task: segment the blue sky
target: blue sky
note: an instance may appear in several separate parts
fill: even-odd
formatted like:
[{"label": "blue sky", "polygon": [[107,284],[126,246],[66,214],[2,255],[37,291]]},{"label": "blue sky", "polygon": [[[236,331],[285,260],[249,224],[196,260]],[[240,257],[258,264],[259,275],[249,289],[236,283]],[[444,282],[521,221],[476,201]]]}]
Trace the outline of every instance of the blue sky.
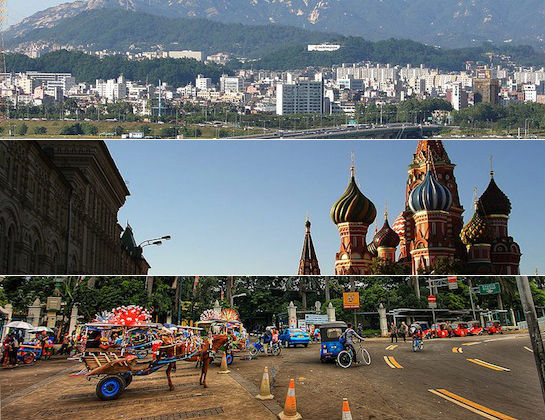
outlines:
[{"label": "blue sky", "polygon": [[[334,256],[339,246],[338,230],[329,217],[330,208],[347,186],[351,151],[355,151],[357,180],[363,191],[377,206],[379,228],[382,223],[384,204],[388,203],[391,223],[403,208],[408,166],[418,143],[414,140],[372,141],[109,141],[108,146],[132,194],[118,216],[122,226],[129,220],[138,241],[171,233],[173,239],[162,246],[145,248],[145,254],[152,266],[151,274],[223,275],[236,274],[296,274],[303,240],[305,217],[308,211],[312,224],[312,234],[322,274],[333,274]],[[473,188],[478,187],[479,196],[489,183],[489,156],[494,155],[495,181],[511,200],[513,208],[509,225],[510,233],[520,245],[523,253],[521,267],[523,273],[545,272],[545,169],[545,143],[535,141],[453,141],[444,141],[451,160],[457,165],[455,171],[461,200],[465,209],[464,220],[468,221],[472,214]]]},{"label": "blue sky", "polygon": [[39,11],[46,9],[46,8],[64,3],[69,3],[74,0],[7,0],[8,18],[8,26],[19,22],[23,19]]}]

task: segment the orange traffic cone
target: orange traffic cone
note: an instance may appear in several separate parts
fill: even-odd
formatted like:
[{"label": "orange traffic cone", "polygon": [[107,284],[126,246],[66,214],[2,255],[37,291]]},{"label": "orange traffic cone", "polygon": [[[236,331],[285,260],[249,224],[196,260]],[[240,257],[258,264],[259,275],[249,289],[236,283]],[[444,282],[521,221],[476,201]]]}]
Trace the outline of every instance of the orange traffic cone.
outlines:
[{"label": "orange traffic cone", "polygon": [[290,379],[290,382],[285,402],[284,410],[277,415],[280,420],[299,420],[303,417],[297,412],[295,392],[295,388],[294,379]]},{"label": "orange traffic cone", "polygon": [[220,369],[217,373],[220,374],[226,374],[230,373],[230,370],[228,369],[226,357],[226,353],[224,351],[222,358]]},{"label": "orange traffic cone", "polygon": [[264,370],[260,386],[260,391],[256,398],[262,400],[269,400],[274,398],[270,391],[270,383],[269,378],[268,367],[265,367]]},{"label": "orange traffic cone", "polygon": [[342,415],[341,420],[352,420],[352,417],[350,409],[347,398],[343,398],[342,413]]}]

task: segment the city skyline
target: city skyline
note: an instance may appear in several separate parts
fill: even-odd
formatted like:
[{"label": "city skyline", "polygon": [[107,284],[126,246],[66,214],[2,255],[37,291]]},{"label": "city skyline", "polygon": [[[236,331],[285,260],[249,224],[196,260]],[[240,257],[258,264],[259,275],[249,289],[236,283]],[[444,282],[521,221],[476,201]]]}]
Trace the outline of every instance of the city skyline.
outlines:
[{"label": "city skyline", "polygon": [[[356,158],[356,177],[363,193],[377,206],[377,226],[382,226],[384,205],[387,201],[390,224],[398,216],[403,207],[408,165],[416,148],[417,141],[368,141],[292,142],[255,142],[227,143],[223,142],[143,143],[109,142],[108,146],[132,194],[118,216],[122,226],[129,220],[138,241],[170,233],[172,240],[161,247],[147,247],[144,254],[152,266],[150,274],[296,274],[303,241],[305,218],[308,212],[312,225],[312,234],[322,274],[332,274],[339,239],[337,229],[329,217],[331,206],[345,190],[349,178],[350,152],[354,150]],[[453,162],[466,224],[473,213],[473,189],[476,185],[480,196],[488,184],[490,168],[489,157],[494,156],[495,180],[511,201],[513,209],[509,223],[510,235],[522,246],[521,273],[544,272],[542,258],[545,242],[543,235],[534,238],[531,233],[543,231],[545,224],[542,216],[545,200],[531,193],[533,187],[545,179],[538,163],[545,153],[540,144],[529,142],[505,143],[501,142],[445,141],[445,148]],[[145,166],[151,169],[147,176],[140,169]],[[369,227],[368,242],[374,230],[374,224]],[[512,161],[513,152],[519,154],[517,162]],[[271,201],[272,196],[289,198]],[[162,213],[162,219],[148,216]],[[277,171],[280,161],[284,170]],[[163,183],[158,186],[156,179],[162,179]],[[525,205],[530,198],[532,207]]]}]

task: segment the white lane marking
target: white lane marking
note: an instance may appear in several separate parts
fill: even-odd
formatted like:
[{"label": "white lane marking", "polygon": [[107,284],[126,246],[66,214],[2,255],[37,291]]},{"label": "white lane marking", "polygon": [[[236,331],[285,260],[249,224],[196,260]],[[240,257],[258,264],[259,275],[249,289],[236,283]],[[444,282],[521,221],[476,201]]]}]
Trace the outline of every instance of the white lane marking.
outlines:
[{"label": "white lane marking", "polygon": [[533,350],[526,346],[524,346],[524,349],[528,350],[528,351],[533,353]]}]

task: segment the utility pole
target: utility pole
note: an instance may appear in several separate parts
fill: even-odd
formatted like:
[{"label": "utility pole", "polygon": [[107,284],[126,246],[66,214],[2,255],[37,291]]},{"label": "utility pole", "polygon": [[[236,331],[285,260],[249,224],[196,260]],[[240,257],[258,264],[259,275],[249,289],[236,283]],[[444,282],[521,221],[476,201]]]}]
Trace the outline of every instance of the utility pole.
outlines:
[{"label": "utility pole", "polygon": [[476,318],[475,308],[473,299],[473,295],[471,278],[468,278],[468,283],[470,299],[470,300],[472,311],[474,321]]},{"label": "utility pole", "polygon": [[545,403],[545,351],[540,329],[532,296],[528,278],[527,276],[516,276],[517,285],[525,318],[528,325],[528,330],[532,345],[536,365],[541,387],[543,399]]}]

